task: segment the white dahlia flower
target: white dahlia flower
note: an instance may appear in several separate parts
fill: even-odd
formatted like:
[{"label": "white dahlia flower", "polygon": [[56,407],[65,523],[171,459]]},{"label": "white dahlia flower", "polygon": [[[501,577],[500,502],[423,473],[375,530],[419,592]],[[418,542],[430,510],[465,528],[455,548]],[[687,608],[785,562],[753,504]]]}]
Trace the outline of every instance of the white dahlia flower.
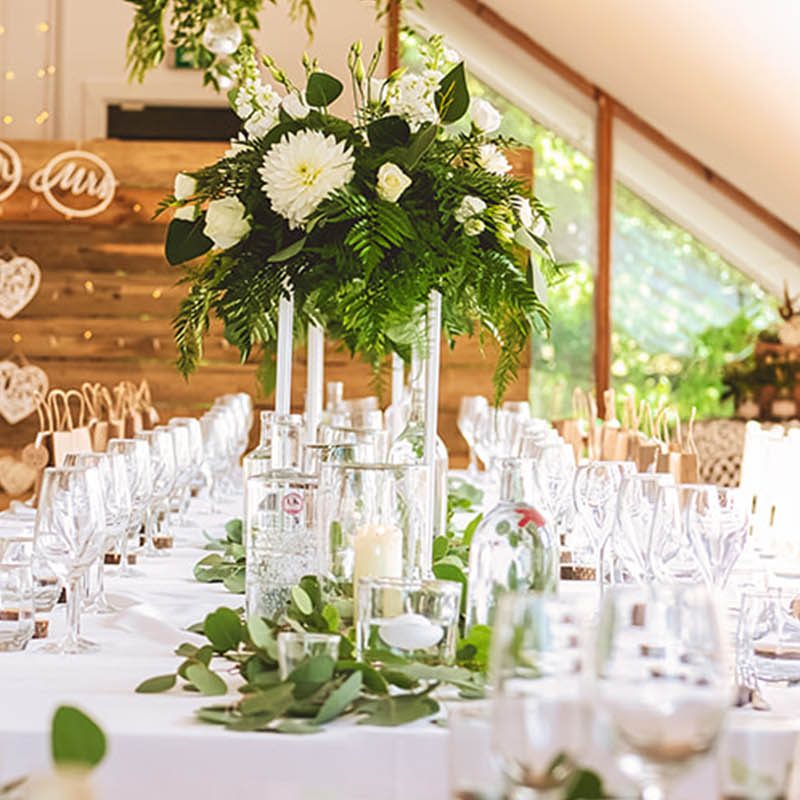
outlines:
[{"label": "white dahlia flower", "polygon": [[354,159],[351,149],[331,135],[326,135],[319,131],[305,130],[286,135],[268,151],[259,170],[263,180],[263,190],[269,199],[274,211],[287,219],[291,228],[301,227],[321,202],[332,193],[348,184],[354,176]]}]

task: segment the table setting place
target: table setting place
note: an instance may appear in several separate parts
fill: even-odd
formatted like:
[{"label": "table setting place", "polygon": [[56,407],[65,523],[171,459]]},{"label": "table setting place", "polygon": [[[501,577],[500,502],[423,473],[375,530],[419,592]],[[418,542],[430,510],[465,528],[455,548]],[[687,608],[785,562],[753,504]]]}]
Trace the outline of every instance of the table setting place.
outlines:
[{"label": "table setting place", "polygon": [[[278,786],[298,797],[406,797],[457,798],[698,796],[780,798],[798,796],[792,767],[797,738],[800,604],[785,556],[778,561],[774,538],[758,535],[746,490],[677,482],[672,473],[638,469],[635,461],[584,457],[547,421],[530,417],[526,403],[494,408],[483,397],[463,397],[457,423],[473,454],[468,470],[448,472],[445,458],[434,499],[435,538],[424,542],[427,467],[407,461],[421,437],[412,394],[399,414],[408,419],[393,442],[375,398],[343,400],[343,386],[332,383],[315,442],[306,443],[304,415],[261,411],[259,445],[245,456],[254,413],[248,395],[222,395],[200,419],[179,418],[106,442],[103,451],[64,452],[62,465],[44,468],[35,504],[16,503],[0,516],[0,691],[6,711],[0,724],[0,774],[10,782],[40,758],[34,709],[42,726],[56,703],[74,698],[106,730],[110,756],[92,779],[96,787],[129,780],[131,797],[147,784],[120,757],[134,748],[148,761],[165,758],[179,768],[196,739],[231,767],[263,748]],[[335,763],[342,747],[361,746],[372,725],[387,774],[364,762],[359,778],[339,766],[317,777],[296,774],[303,758]],[[200,764],[186,786],[215,781]],[[602,439],[603,422],[582,433]],[[412,751],[419,760],[413,771],[402,766]],[[175,791],[187,779],[176,768]]]}]

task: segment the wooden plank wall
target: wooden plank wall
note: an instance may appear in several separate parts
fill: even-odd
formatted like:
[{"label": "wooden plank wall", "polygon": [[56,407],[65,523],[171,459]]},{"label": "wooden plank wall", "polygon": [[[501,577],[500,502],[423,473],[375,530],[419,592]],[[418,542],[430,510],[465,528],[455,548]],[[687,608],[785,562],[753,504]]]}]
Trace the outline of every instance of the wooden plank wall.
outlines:
[{"label": "wooden plank wall", "polygon": [[[171,321],[184,289],[175,285],[178,273],[165,262],[162,249],[168,215],[151,219],[158,201],[171,190],[175,171],[194,169],[218,158],[226,146],[218,143],[95,140],[81,146],[103,158],[113,169],[119,185],[112,205],[100,215],[87,219],[66,219],[26,186],[31,174],[55,154],[76,147],[72,142],[9,141],[22,159],[24,177],[20,188],[0,208],[0,248],[11,247],[17,255],[32,257],[41,267],[42,281],[35,299],[11,320],[0,319],[0,359],[16,351],[47,372],[52,387],[78,387],[85,379],[109,384],[148,377],[156,404],[164,418],[177,414],[200,414],[217,394],[236,391],[256,392],[255,364],[239,365],[238,354],[218,333],[208,341],[207,364],[186,383],[175,371]],[[475,341],[462,341],[452,353],[444,347],[441,386],[440,429],[456,465],[464,462],[465,447],[456,427],[458,401],[463,394],[490,393],[492,360],[481,357]],[[328,342],[325,380],[345,380],[347,397],[369,394],[370,370]],[[15,454],[34,438],[38,426],[35,415],[11,427],[0,417],[0,455]],[[301,410],[305,388],[305,353],[297,351],[292,407]],[[516,172],[532,175],[532,154],[526,150],[512,153]],[[527,397],[527,368],[508,395],[517,399]],[[269,408],[271,398],[256,397],[257,406]]]}]

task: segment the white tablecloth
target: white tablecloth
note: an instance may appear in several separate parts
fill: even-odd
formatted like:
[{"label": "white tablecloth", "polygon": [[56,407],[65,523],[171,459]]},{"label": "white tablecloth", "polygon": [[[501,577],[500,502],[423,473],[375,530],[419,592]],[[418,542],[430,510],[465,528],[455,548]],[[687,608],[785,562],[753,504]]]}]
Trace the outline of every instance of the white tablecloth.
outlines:
[{"label": "white tablecloth", "polygon": [[[110,748],[107,757],[96,773],[94,783],[99,797],[117,800],[152,798],[209,798],[254,796],[285,800],[448,800],[447,730],[426,720],[404,727],[385,729],[338,722],[322,733],[308,736],[232,732],[194,720],[194,710],[217,700],[176,689],[162,695],[136,695],[133,690],[142,679],[174,671],[179,661],[172,651],[178,643],[192,639],[183,629],[220,605],[239,607],[244,598],[230,594],[219,584],[199,584],[192,577],[192,566],[204,555],[202,529],[222,537],[224,521],[240,514],[240,505],[232,502],[223,514],[212,517],[195,514],[198,526],[178,532],[175,549],[165,557],[145,560],[137,566],[145,575],[135,579],[109,578],[108,595],[128,608],[112,616],[84,616],[83,633],[101,644],[101,652],[75,656],[57,656],[39,652],[35,642],[23,653],[0,653],[0,782],[25,773],[48,771],[50,763],[48,735],[51,717],[58,704],[74,704],[89,713],[105,730]],[[762,770],[776,770],[788,763],[800,721],[797,715],[744,711],[731,712],[725,741],[740,759],[755,763]],[[715,765],[708,759],[682,781],[676,797],[692,799],[717,797]],[[592,765],[607,770],[611,757],[601,749],[590,758]],[[784,690],[794,711],[800,709],[799,690]],[[63,629],[63,607],[56,611],[53,635]],[[748,756],[748,747],[759,748]]]}]

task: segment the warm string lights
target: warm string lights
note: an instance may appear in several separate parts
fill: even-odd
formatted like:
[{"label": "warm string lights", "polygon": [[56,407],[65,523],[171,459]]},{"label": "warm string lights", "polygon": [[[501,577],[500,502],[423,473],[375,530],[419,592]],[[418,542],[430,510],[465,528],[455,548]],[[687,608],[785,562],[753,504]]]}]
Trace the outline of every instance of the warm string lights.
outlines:
[{"label": "warm string lights", "polygon": [[[52,78],[56,74],[55,55],[55,38],[53,34],[53,23],[56,13],[56,0],[48,0],[48,19],[42,19],[35,24],[34,30],[36,34],[47,36],[45,43],[44,65],[37,68],[35,74],[38,79]],[[44,87],[42,109],[34,116],[33,120],[37,126],[42,126],[49,122],[52,118],[51,110],[55,99],[55,85],[53,81],[49,81]],[[9,82],[17,80],[18,73],[14,66],[6,64],[2,72],[2,80],[0,80],[0,107],[7,109],[6,97],[7,93],[6,87]],[[10,126],[14,124],[16,119],[12,111],[6,110],[0,119],[5,126]],[[8,29],[3,21],[0,25],[0,43],[4,43],[8,33]],[[5,48],[3,45],[0,49],[0,61],[5,62]]]}]

